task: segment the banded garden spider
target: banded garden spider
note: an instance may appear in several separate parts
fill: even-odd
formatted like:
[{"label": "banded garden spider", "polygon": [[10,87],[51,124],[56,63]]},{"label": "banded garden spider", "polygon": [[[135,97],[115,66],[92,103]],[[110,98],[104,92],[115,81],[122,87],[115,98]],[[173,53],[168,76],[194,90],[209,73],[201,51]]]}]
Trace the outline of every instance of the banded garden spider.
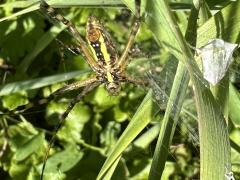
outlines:
[{"label": "banded garden spider", "polygon": [[[126,82],[144,86],[147,83],[144,80],[129,76],[124,73],[128,64],[128,54],[134,42],[135,38],[140,26],[140,0],[135,0],[136,8],[136,14],[131,32],[127,43],[123,52],[119,58],[116,49],[109,35],[106,31],[103,26],[93,15],[88,18],[86,29],[87,33],[86,37],[87,43],[85,42],[76,28],[70,21],[64,18],[61,14],[57,13],[55,9],[49,6],[46,2],[42,0],[40,5],[40,9],[51,19],[61,22],[67,26],[67,31],[74,37],[76,41],[76,45],[72,47],[67,47],[69,50],[78,54],[82,53],[84,55],[87,62],[91,68],[95,73],[95,75],[85,80],[70,84],[65,86],[54,92],[50,97],[54,97],[60,95],[66,92],[78,89],[84,87],[84,88],[75,98],[71,100],[67,108],[63,114],[61,114],[59,122],[55,129],[54,134],[49,144],[49,148],[47,150],[43,164],[41,175],[41,179],[43,179],[43,175],[47,160],[50,149],[53,145],[56,134],[58,130],[62,125],[64,120],[68,115],[75,105],[77,103],[88,93],[96,87],[104,83],[106,88],[110,95],[114,95],[118,94],[121,88],[121,83]],[[89,49],[90,46],[91,52]]]}]

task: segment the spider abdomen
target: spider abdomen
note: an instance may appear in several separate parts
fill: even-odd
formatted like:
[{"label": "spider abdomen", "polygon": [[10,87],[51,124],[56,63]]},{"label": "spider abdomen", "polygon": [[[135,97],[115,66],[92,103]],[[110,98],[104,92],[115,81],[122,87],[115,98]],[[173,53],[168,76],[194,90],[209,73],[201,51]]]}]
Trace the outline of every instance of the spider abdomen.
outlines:
[{"label": "spider abdomen", "polygon": [[86,39],[87,39],[91,49],[96,59],[96,61],[102,61],[101,57],[102,55],[105,62],[105,64],[109,64],[111,62],[115,62],[117,58],[117,53],[115,49],[115,47],[112,41],[110,36],[103,26],[94,16],[90,16],[88,19],[86,28],[87,34]]}]

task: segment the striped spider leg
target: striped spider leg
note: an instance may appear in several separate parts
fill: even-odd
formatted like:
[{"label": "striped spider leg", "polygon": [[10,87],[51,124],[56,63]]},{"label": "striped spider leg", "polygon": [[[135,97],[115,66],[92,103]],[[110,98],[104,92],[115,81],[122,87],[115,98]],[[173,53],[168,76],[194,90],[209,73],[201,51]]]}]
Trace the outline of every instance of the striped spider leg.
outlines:
[{"label": "striped spider leg", "polygon": [[60,46],[60,51],[61,49],[60,53],[61,52],[65,49],[66,49],[70,52],[75,55],[80,55],[81,53],[81,52],[78,46],[72,45],[67,45],[63,43],[63,42],[58,39],[55,39]]},{"label": "striped spider leg", "polygon": [[6,64],[4,60],[0,57],[0,74],[2,70],[3,72],[3,76],[2,74],[0,80],[2,85],[3,84],[4,84],[8,74],[12,73],[13,71],[14,73],[14,69],[15,70],[13,66],[11,65]]},{"label": "striped spider leg", "polygon": [[95,73],[95,76],[84,81],[78,82],[71,84],[67,85],[50,95],[50,100],[54,97],[62,94],[68,91],[75,90],[84,87],[84,89],[72,100],[70,102],[67,108],[63,114],[61,114],[59,122],[55,129],[54,134],[49,144],[45,157],[43,164],[41,175],[41,179],[43,179],[44,170],[45,168],[49,152],[53,144],[58,130],[62,125],[65,119],[76,104],[89,92],[101,84],[105,84],[106,90],[112,95],[118,94],[121,88],[121,82],[127,82],[132,83],[138,85],[144,85],[147,83],[140,79],[126,75],[125,72],[128,62],[128,53],[132,46],[134,42],[135,37],[139,29],[140,25],[139,17],[140,15],[140,0],[136,0],[136,5],[137,15],[127,43],[125,48],[122,54],[119,59],[118,54],[109,34],[106,31],[103,26],[94,16],[89,16],[86,27],[86,36],[87,44],[83,39],[73,23],[66,19],[53,8],[48,5],[44,0],[41,0],[40,9],[45,14],[50,18],[62,23],[67,26],[67,31],[71,34],[75,41],[77,45],[73,48],[69,47],[66,48],[75,53],[74,49],[79,49],[89,65]]}]

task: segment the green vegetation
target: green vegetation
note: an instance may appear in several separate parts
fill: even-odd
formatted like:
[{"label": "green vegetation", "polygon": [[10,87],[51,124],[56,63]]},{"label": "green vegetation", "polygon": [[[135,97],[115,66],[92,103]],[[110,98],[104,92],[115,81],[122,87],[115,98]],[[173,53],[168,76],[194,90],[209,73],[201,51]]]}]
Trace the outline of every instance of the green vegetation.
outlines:
[{"label": "green vegetation", "polygon": [[[240,40],[240,1],[233,2],[227,1],[193,1],[184,0],[167,2],[158,0],[142,0],[141,9],[142,21],[141,28],[135,41],[135,52],[131,54],[131,61],[128,67],[128,73],[148,79],[151,85],[147,88],[137,87],[131,84],[123,84],[122,90],[118,96],[109,96],[104,87],[100,86],[86,96],[81,102],[76,105],[57,134],[57,139],[48,159],[43,179],[131,179],[135,180],[150,179],[210,179],[214,180],[225,179],[233,171],[235,179],[240,178],[240,128],[239,61],[239,48],[234,53],[234,62],[225,78],[217,86],[212,87],[203,79],[200,65],[201,61],[199,57],[194,56],[195,51],[192,47],[200,47],[206,44],[210,39],[220,38],[228,42],[239,44]],[[67,45],[73,44],[73,38],[64,30],[65,26],[49,21],[39,10],[39,4],[36,0],[26,1],[16,1],[6,0],[0,7],[0,79],[2,84],[0,88],[0,179],[39,179],[46,150],[54,129],[58,122],[59,116],[66,108],[69,101],[81,91],[74,91],[57,98],[49,103],[42,103],[42,100],[64,85],[87,78],[92,73],[83,56],[76,56],[72,54],[67,49],[63,49],[56,39],[60,40]],[[54,7],[61,7],[61,12],[76,25],[80,33],[85,37],[85,27],[88,16],[92,14],[99,18],[111,35],[120,55],[123,50],[130,31],[135,10],[134,5],[134,0],[71,0],[67,2],[59,0],[52,0],[48,3]]]}]

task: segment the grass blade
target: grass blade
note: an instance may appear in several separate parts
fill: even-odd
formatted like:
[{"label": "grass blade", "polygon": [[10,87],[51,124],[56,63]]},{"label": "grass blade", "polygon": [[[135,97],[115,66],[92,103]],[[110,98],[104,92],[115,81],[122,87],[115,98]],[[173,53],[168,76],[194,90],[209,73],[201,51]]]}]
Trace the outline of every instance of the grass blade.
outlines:
[{"label": "grass blade", "polygon": [[[175,130],[180,113],[184,100],[190,78],[186,68],[180,61],[178,66],[172,87],[166,110],[164,116],[157,143],[155,150],[151,169],[150,170],[149,179],[159,179],[163,172],[168,155],[168,151],[170,147]],[[198,12],[195,8],[192,8],[188,23],[189,23],[187,28],[186,39],[194,46],[196,42],[196,38],[194,38],[196,35]]]},{"label": "grass blade", "polygon": [[161,175],[164,169],[165,164],[168,154],[169,148],[171,144],[172,138],[175,131],[175,130],[181,109],[183,103],[189,80],[189,76],[186,70],[184,65],[180,62],[178,65],[178,67],[174,81],[169,99],[162,123],[157,143],[154,154],[154,159],[152,163],[152,167],[149,175],[149,179],[159,179],[159,175],[161,178]]},{"label": "grass blade", "polygon": [[83,70],[80,71],[70,72],[56,75],[40,78],[33,79],[25,81],[15,82],[0,86],[0,96],[6,95],[9,94],[26,90],[30,90],[35,89],[49,85],[56,83],[63,82],[81,75],[84,75],[89,71]]},{"label": "grass blade", "polygon": [[[49,5],[51,5],[54,7],[62,8],[76,6],[88,6],[86,7],[93,6],[102,6],[100,7],[107,6],[118,6],[118,7],[123,5],[121,1],[119,0],[97,0],[85,1],[71,0],[67,1],[51,0],[53,1],[48,1]],[[39,1],[33,1],[31,2],[26,3],[22,2],[18,2],[2,4],[0,7],[0,8],[17,7],[17,8],[21,7],[23,7],[21,8],[28,7],[24,9],[10,15],[6,17],[0,18],[0,22],[12,19],[24,14],[34,11],[38,9],[39,9],[39,3],[37,4],[35,4]],[[28,6],[32,4],[34,4],[35,5],[33,5],[29,7]]]},{"label": "grass blade", "polygon": [[45,33],[44,34],[42,37],[40,37],[36,45],[32,51],[25,57],[19,66],[18,69],[20,72],[21,73],[25,73],[28,69],[35,57],[49,45],[56,37],[59,33],[65,29],[65,26],[58,27],[54,26],[51,29]]},{"label": "grass blade", "polygon": [[101,169],[101,170],[98,175],[97,179],[102,179],[105,175],[114,162],[118,159],[125,149],[134,139],[146,126],[151,120],[152,116],[152,100],[151,95],[152,97],[152,92],[151,89],[145,97],[132,119],[128,126],[125,130],[112,150],[107,157],[107,159]]}]

